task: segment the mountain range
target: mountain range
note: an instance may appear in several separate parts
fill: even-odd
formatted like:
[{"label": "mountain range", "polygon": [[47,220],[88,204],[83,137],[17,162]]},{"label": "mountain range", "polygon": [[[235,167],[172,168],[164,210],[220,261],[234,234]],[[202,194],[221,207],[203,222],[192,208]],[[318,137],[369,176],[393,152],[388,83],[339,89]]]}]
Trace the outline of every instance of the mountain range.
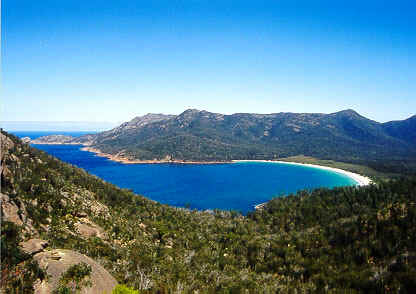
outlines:
[{"label": "mountain range", "polygon": [[[178,115],[150,114],[137,117],[111,130],[75,138],[67,138],[59,143],[76,143],[88,145],[105,153],[133,160],[223,161],[242,159],[273,159],[298,155],[312,156],[317,158],[347,161],[374,160],[386,159],[395,160],[412,159],[416,158],[416,115],[405,120],[380,123],[369,119],[350,109],[330,114],[312,113],[284,113],[262,114],[240,113],[228,115],[193,109],[189,109]],[[37,143],[50,142],[50,138],[44,137],[32,142]]]}]

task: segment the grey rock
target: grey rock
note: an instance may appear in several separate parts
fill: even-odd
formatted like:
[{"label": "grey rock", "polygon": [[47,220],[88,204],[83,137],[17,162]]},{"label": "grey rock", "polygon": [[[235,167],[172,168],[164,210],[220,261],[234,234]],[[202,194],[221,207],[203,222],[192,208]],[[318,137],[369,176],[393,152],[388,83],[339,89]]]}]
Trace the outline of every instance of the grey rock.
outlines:
[{"label": "grey rock", "polygon": [[60,277],[70,266],[83,262],[91,266],[92,270],[90,280],[93,286],[89,287],[83,288],[80,293],[85,294],[94,294],[111,293],[117,283],[114,277],[104,268],[92,259],[84,255],[74,251],[62,249],[53,249],[55,250],[41,252],[34,255],[34,259],[38,261],[40,267],[46,270],[48,275],[50,276],[48,280],[45,280],[35,285],[35,293],[40,294],[52,293],[57,288]]},{"label": "grey rock", "polygon": [[21,246],[23,251],[29,254],[33,255],[43,251],[48,245],[48,242],[44,240],[40,239],[30,239],[30,240],[23,242],[19,243],[19,246]]},{"label": "grey rock", "polygon": [[32,219],[28,218],[26,209],[24,204],[20,201],[20,208],[16,203],[10,199],[8,195],[0,193],[1,207],[1,221],[7,221],[12,222],[19,226],[23,226],[23,231],[31,235],[36,234],[36,230],[34,229]]},{"label": "grey rock", "polygon": [[22,142],[25,143],[30,143],[31,141],[32,140],[28,137],[25,137],[21,138]]}]

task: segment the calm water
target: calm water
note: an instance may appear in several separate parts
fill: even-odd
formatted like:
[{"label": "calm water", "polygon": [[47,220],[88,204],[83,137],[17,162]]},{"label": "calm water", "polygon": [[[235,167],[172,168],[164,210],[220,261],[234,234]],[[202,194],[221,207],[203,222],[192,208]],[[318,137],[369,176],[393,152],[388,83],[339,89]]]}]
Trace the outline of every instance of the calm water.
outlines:
[{"label": "calm water", "polygon": [[[229,164],[197,165],[169,164],[138,164],[128,165],[115,162],[96,156],[92,153],[80,150],[81,146],[73,145],[33,145],[66,162],[76,165],[101,178],[118,186],[131,189],[137,193],[165,204],[184,207],[188,205],[192,208],[201,209],[212,209],[216,208],[228,210],[233,209],[245,213],[252,210],[254,206],[275,197],[305,189],[311,189],[319,187],[329,187],[354,185],[355,181],[345,176],[324,170],[307,167],[272,163],[249,162]],[[33,138],[43,135],[35,132],[13,132],[20,137],[27,136]],[[66,133],[75,136],[85,134],[85,132]]]}]

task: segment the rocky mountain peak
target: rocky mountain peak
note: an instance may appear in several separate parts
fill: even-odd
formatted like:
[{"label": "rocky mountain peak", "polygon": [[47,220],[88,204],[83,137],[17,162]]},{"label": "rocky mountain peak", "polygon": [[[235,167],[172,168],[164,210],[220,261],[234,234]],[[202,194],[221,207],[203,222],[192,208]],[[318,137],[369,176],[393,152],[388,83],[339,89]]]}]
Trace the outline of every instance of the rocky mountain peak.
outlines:
[{"label": "rocky mountain peak", "polygon": [[118,127],[109,132],[112,133],[117,133],[123,130],[135,129],[140,128],[146,125],[153,123],[170,119],[176,116],[172,115],[167,115],[158,113],[146,113],[148,114],[142,116],[138,116],[131,120],[122,124]]},{"label": "rocky mountain peak", "polygon": [[138,127],[143,126],[147,124],[156,122],[169,119],[175,116],[173,115],[169,115],[152,113],[148,113],[148,114],[141,116],[135,117],[134,119],[127,123],[127,126],[134,126]]},{"label": "rocky mountain peak", "polygon": [[338,115],[338,116],[340,115],[352,117],[357,117],[361,116],[354,110],[352,109],[345,109],[347,110],[343,110],[338,112],[333,113],[334,115]]},{"label": "rocky mountain peak", "polygon": [[187,109],[176,117],[177,120],[180,121],[190,121],[194,119],[200,115],[203,112],[197,109]]},{"label": "rocky mountain peak", "polygon": [[194,115],[199,113],[203,111],[196,109],[188,109],[186,110],[178,116],[181,116]]}]

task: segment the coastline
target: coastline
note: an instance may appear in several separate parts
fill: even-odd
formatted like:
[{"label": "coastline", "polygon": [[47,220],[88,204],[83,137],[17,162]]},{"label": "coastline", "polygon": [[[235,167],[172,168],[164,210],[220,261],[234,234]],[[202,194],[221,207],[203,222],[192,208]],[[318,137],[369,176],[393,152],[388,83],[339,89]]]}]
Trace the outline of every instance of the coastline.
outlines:
[{"label": "coastline", "polygon": [[119,154],[112,155],[112,154],[102,152],[101,150],[92,147],[91,148],[89,144],[85,144],[76,142],[72,143],[60,142],[41,142],[43,143],[35,142],[30,142],[30,144],[37,145],[78,145],[83,146],[80,150],[95,153],[96,156],[103,157],[113,161],[125,164],[167,164],[171,163],[180,164],[228,164],[233,162],[231,161],[195,161],[173,160],[134,160],[124,157]]},{"label": "coastline", "polygon": [[[45,143],[51,145],[79,145],[83,146],[80,150],[95,153],[95,155],[100,157],[104,157],[110,160],[124,164],[167,164],[171,163],[178,164],[229,164],[241,162],[254,162],[277,163],[290,165],[294,165],[303,166],[325,170],[341,174],[348,177],[356,182],[356,186],[366,186],[371,184],[372,180],[368,177],[341,169],[321,165],[304,163],[292,162],[277,160],[242,160],[220,161],[212,161],[208,162],[200,161],[193,161],[171,160],[132,160],[128,158],[121,156],[120,153],[115,155],[104,153],[101,150],[91,147],[87,144],[73,143]],[[267,202],[265,202],[254,206],[255,210],[259,210],[263,209]],[[35,145],[37,143],[32,143]]]},{"label": "coastline", "polygon": [[[161,164],[165,163],[186,164],[227,164],[239,162],[256,162],[277,163],[293,165],[304,166],[326,170],[340,174],[344,175],[352,179],[356,182],[356,186],[366,186],[371,184],[372,180],[368,177],[341,169],[320,165],[304,163],[290,162],[278,160],[242,160],[220,161],[194,161],[172,160],[134,160],[124,157],[119,154],[112,155],[112,154],[102,152],[101,150],[88,146],[90,145],[79,143],[60,143],[56,142],[54,143],[42,143],[48,145],[79,145],[84,146],[80,150],[91,152],[96,154],[96,156],[108,158],[110,160],[125,164]],[[35,145],[40,143],[31,143]]]},{"label": "coastline", "polygon": [[372,180],[368,177],[341,169],[321,165],[302,163],[282,161],[280,160],[242,160],[220,161],[194,161],[172,160],[134,160],[121,156],[120,153],[114,155],[107,153],[105,153],[98,149],[91,147],[87,144],[77,143],[62,143],[57,142],[53,143],[31,143],[35,145],[39,144],[50,145],[79,145],[84,146],[80,150],[91,152],[96,154],[96,156],[108,158],[110,160],[121,163],[126,164],[166,164],[170,163],[181,164],[227,164],[239,162],[256,162],[277,163],[293,165],[305,166],[309,167],[322,169],[326,170],[347,176],[355,181],[357,186],[366,186],[371,184]]},{"label": "coastline", "polygon": [[293,165],[304,166],[326,170],[347,176],[356,182],[356,186],[366,186],[371,184],[372,180],[368,177],[355,173],[347,171],[342,169],[319,165],[313,164],[302,163],[281,161],[279,160],[236,160],[220,162],[218,161],[211,161],[207,162],[203,161],[193,161],[171,160],[132,160],[119,155],[120,154],[113,155],[105,153],[98,149],[84,145],[85,147],[81,148],[81,150],[95,153],[98,156],[107,158],[111,160],[125,164],[161,164],[165,163],[188,164],[223,164],[239,162],[257,162],[276,163]]},{"label": "coastline", "polygon": [[233,163],[230,161],[223,161],[225,162],[217,161],[194,161],[172,160],[133,160],[122,156],[118,154],[114,155],[106,153],[104,153],[100,150],[95,148],[86,146],[84,145],[85,147],[81,148],[82,151],[86,151],[94,153],[98,156],[107,158],[110,160],[125,164],[167,164],[171,163],[180,164],[220,164]]},{"label": "coastline", "polygon": [[[289,162],[276,160],[235,160],[232,162],[257,162],[278,163],[292,165],[304,166],[321,169],[326,170],[340,174],[344,175],[352,179],[356,182],[356,186],[362,187],[363,186],[367,186],[371,184],[372,180],[368,177],[355,173],[347,171],[342,169],[329,167],[320,165],[293,162]],[[255,205],[254,208],[256,210],[260,210],[264,208],[264,206],[269,202],[265,202]]]},{"label": "coastline", "polygon": [[58,142],[40,142],[42,143],[30,141],[29,143],[35,145],[84,145],[80,143],[74,143]]},{"label": "coastline", "polygon": [[372,180],[368,177],[355,173],[347,171],[342,169],[324,166],[321,165],[311,164],[293,162],[289,162],[276,160],[236,160],[232,162],[259,162],[278,163],[292,165],[304,166],[326,170],[340,174],[344,175],[352,179],[357,183],[356,186],[366,186],[371,184]]}]

